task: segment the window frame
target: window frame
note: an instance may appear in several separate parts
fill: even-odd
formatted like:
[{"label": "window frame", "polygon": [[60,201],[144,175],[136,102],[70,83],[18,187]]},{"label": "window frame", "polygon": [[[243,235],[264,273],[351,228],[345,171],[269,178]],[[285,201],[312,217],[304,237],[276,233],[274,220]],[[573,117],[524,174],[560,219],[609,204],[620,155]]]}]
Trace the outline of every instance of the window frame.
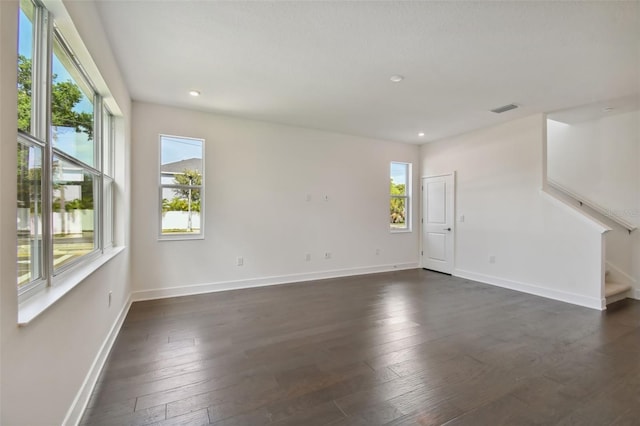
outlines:
[{"label": "window frame", "polygon": [[412,163],[400,161],[392,161],[389,164],[390,179],[391,177],[391,169],[395,163],[396,164],[406,166],[406,182],[405,195],[398,195],[389,193],[389,202],[394,199],[402,199],[405,203],[405,227],[394,227],[390,221],[389,224],[389,229],[391,233],[408,233],[412,232]]},{"label": "window frame", "polygon": [[[205,171],[206,167],[205,154],[205,139],[201,138],[182,136],[167,134],[159,134],[158,141],[158,199],[157,203],[158,209],[158,241],[172,241],[201,240],[205,238],[205,181],[206,175]],[[162,182],[162,146],[164,138],[189,140],[201,142],[201,155],[202,167],[201,174],[201,185],[167,184]],[[166,189],[195,189],[200,191],[200,225],[199,232],[185,233],[163,233],[162,224],[163,214],[163,191]]]},{"label": "window frame", "polygon": [[[17,142],[26,146],[35,146],[42,150],[42,159],[40,183],[41,191],[41,235],[40,252],[37,257],[41,273],[39,277],[21,284],[16,280],[19,309],[19,323],[26,323],[80,282],[87,275],[120,251],[116,250],[104,257],[106,249],[113,249],[113,245],[105,245],[103,233],[106,221],[110,221],[112,231],[115,208],[113,199],[108,212],[104,207],[104,182],[108,179],[111,183],[111,195],[113,196],[115,182],[112,170],[104,170],[104,149],[113,153],[115,148],[113,127],[114,117],[103,104],[105,94],[100,93],[60,31],[55,25],[52,14],[39,2],[31,0],[21,0],[20,11],[27,2],[33,9],[32,30],[31,111],[29,132],[17,131]],[[81,169],[85,173],[90,173],[93,178],[93,249],[57,268],[54,265],[54,241],[53,214],[55,210],[53,201],[54,157]],[[73,67],[74,78],[80,77],[93,94],[92,112],[93,150],[93,166],[54,146],[52,125],[53,49],[54,39],[66,56],[67,65]],[[106,120],[111,128],[104,129]],[[32,252],[29,261],[34,259]],[[20,246],[16,243],[16,251]]]},{"label": "window frame", "polygon": [[49,222],[46,214],[45,201],[45,193],[48,186],[48,176],[44,174],[45,154],[46,146],[40,141],[30,134],[18,132],[18,144],[22,144],[29,147],[36,147],[42,150],[41,156],[42,166],[40,185],[40,218],[39,220],[42,231],[40,235],[40,252],[37,257],[38,267],[40,271],[40,275],[36,279],[31,279],[23,284],[16,283],[18,292],[19,302],[45,289],[49,283],[47,277],[47,263],[45,259],[45,248],[48,239],[46,235],[46,230]]},{"label": "window frame", "polygon": [[[101,153],[102,175],[102,195],[101,199],[102,203],[101,214],[102,214],[101,245],[103,252],[115,246],[115,189],[116,185],[115,178],[115,117],[104,103],[103,97],[101,114],[102,126],[102,146]],[[109,232],[106,232],[107,228]]]}]

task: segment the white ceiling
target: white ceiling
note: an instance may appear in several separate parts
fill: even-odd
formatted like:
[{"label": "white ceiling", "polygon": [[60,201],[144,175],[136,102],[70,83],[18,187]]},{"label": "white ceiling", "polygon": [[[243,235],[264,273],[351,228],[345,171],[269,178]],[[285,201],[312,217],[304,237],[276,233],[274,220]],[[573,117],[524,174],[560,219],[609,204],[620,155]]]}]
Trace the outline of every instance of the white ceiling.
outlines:
[{"label": "white ceiling", "polygon": [[[261,120],[403,142],[423,143],[538,112],[546,112],[640,94],[640,2],[537,2],[303,1],[130,1],[96,0],[107,32],[133,99]],[[512,102],[522,107],[499,115],[487,110]],[[406,77],[402,83],[392,83],[388,78],[395,73]],[[190,88],[203,92],[199,99],[188,96]]]}]

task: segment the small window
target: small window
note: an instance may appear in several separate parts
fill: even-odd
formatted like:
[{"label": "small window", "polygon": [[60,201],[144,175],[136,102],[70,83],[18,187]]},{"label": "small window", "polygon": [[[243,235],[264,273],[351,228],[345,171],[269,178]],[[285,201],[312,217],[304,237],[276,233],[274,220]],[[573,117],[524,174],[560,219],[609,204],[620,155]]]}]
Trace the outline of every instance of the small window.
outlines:
[{"label": "small window", "polygon": [[411,164],[407,163],[391,162],[390,169],[390,227],[391,231],[410,231],[410,217],[411,189],[410,185],[411,179]]},{"label": "small window", "polygon": [[204,216],[204,140],[189,138],[161,135],[160,140],[160,207],[161,216],[160,225],[160,239],[179,239],[202,238],[204,226],[203,220]]}]

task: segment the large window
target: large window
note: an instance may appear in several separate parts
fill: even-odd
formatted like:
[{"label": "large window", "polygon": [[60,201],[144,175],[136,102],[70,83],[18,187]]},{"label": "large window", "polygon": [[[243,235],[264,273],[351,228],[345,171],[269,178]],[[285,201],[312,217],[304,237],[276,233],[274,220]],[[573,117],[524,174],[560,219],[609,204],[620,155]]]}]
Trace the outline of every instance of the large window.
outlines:
[{"label": "large window", "polygon": [[160,239],[169,239],[202,238],[204,227],[204,140],[191,138],[160,135],[160,209],[161,213],[160,228]]},{"label": "large window", "polygon": [[62,36],[54,27],[51,16],[45,8],[27,0],[20,0],[18,46],[18,106],[17,183],[18,187],[17,214],[18,290],[21,302],[39,291],[57,284],[57,276],[98,256],[112,243],[113,198],[112,117],[93,85]]},{"label": "large window", "polygon": [[410,185],[411,179],[411,164],[407,163],[391,162],[390,167],[390,229],[393,231],[410,231],[410,217],[411,189]]}]

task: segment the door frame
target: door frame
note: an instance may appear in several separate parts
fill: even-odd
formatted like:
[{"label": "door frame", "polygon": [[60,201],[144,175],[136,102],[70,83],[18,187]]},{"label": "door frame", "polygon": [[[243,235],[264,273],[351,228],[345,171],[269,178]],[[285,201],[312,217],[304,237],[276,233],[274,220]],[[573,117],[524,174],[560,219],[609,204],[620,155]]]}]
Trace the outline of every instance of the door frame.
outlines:
[{"label": "door frame", "polygon": [[424,263],[424,234],[425,230],[424,219],[424,180],[426,179],[439,177],[452,176],[452,208],[453,212],[452,235],[453,246],[452,271],[451,276],[455,272],[456,260],[456,230],[457,226],[456,199],[456,187],[457,175],[455,170],[449,173],[443,173],[432,175],[423,175],[420,179],[420,250],[419,255],[420,260],[419,264],[421,269],[426,269]]}]

